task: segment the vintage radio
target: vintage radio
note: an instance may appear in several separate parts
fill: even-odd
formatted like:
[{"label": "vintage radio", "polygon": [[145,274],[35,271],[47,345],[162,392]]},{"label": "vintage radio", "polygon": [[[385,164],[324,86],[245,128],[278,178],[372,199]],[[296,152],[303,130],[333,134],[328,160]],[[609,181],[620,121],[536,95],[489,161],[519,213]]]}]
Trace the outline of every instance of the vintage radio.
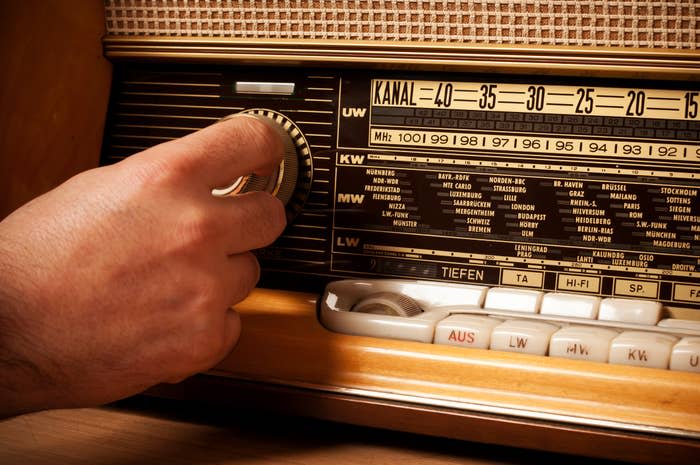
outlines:
[{"label": "vintage radio", "polygon": [[239,405],[262,405],[286,412],[411,432],[591,456],[655,463],[687,463],[700,454],[700,62],[697,50],[697,8],[693,2],[533,2],[529,1],[439,2],[133,2],[107,0],[104,54],[115,66],[101,162],[107,165],[158,143],[179,137],[241,111],[269,118],[287,131],[296,151],[279,182],[289,186],[288,227],[275,244],[257,252],[264,273],[259,289],[237,307],[243,322],[242,338],[232,354],[212,371],[175,386],[160,386],[153,394]]}]

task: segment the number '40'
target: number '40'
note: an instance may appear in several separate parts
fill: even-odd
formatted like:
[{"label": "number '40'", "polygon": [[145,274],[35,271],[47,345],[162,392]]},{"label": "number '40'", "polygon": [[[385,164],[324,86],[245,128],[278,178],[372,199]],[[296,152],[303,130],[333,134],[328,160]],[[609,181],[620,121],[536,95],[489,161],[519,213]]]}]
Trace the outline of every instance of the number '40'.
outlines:
[{"label": "number '40'", "polygon": [[435,95],[434,102],[437,107],[448,107],[452,104],[453,85],[450,83],[439,83]]}]

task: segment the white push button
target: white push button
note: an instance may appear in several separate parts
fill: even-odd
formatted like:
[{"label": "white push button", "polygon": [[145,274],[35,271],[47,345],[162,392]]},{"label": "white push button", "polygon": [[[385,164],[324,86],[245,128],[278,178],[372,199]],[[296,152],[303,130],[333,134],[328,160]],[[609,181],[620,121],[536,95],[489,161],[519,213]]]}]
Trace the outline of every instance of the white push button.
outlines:
[{"label": "white push button", "polygon": [[671,370],[681,371],[700,372],[700,337],[685,337],[673,347],[671,356],[670,367]]},{"label": "white push button", "polygon": [[670,335],[657,333],[634,331],[626,331],[617,336],[611,343],[609,358],[609,363],[616,364],[639,366],[668,369],[671,352],[674,345],[679,339]]},{"label": "white push button", "polygon": [[324,323],[329,329],[348,334],[431,343],[434,337],[435,326],[437,322],[449,316],[449,312],[436,310],[430,312],[426,312],[414,317],[407,317],[343,311],[331,311],[325,313]]},{"label": "white push button", "polygon": [[516,352],[538,355],[546,355],[551,335],[560,327],[547,323],[535,321],[517,320],[509,320],[494,328],[492,333],[490,347],[493,350]]},{"label": "white push button", "polygon": [[661,327],[684,329],[695,330],[700,331],[700,321],[680,319],[670,318],[659,321],[658,326]]},{"label": "white push button", "polygon": [[546,293],[543,298],[540,310],[540,314],[563,316],[593,319],[597,317],[601,298],[593,296],[564,293]]},{"label": "white push button", "polygon": [[468,315],[453,315],[438,323],[435,333],[435,343],[440,344],[464,347],[487,349],[489,348],[491,335],[493,328],[502,323],[502,320],[486,316]]},{"label": "white push button", "polygon": [[601,301],[598,319],[602,320],[654,325],[659,321],[661,315],[662,307],[661,303],[656,301],[651,301],[631,299],[611,298],[606,298]]},{"label": "white push button", "polygon": [[585,326],[569,326],[561,329],[551,336],[549,351],[549,356],[573,359],[589,360],[600,362],[607,362],[609,354],[611,340],[619,334],[617,331],[610,329]]},{"label": "white push button", "polygon": [[521,289],[507,288],[492,288],[487,292],[484,308],[495,310],[501,310],[528,313],[537,313],[539,309],[543,294],[539,291]]}]

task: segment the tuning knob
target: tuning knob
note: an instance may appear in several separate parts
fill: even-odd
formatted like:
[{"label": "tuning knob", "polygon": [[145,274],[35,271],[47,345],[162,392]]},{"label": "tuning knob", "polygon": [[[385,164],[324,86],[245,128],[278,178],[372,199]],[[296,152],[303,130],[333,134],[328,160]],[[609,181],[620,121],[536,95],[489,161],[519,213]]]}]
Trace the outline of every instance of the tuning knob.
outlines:
[{"label": "tuning knob", "polygon": [[408,296],[393,292],[379,292],[370,295],[357,302],[350,311],[356,312],[385,315],[409,317],[419,314],[423,311],[420,306],[415,300]]},{"label": "tuning knob", "polygon": [[[289,130],[289,121],[278,113],[270,111],[249,110],[241,113],[255,117],[266,123],[278,133],[283,141],[284,151],[283,159],[270,175],[262,176],[254,173],[240,177],[227,187],[215,189],[211,192],[217,196],[233,195],[247,192],[260,191],[267,192],[277,197],[286,205],[291,199],[296,187],[299,167],[299,158],[295,141]],[[232,115],[223,119],[229,119]]]}]

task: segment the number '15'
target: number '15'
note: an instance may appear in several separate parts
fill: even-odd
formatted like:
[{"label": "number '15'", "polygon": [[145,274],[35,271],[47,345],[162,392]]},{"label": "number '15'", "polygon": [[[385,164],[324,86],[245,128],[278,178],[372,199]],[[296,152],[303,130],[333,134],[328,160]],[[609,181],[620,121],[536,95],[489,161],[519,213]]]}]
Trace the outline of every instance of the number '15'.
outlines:
[{"label": "number '15'", "polygon": [[687,92],[684,97],[685,101],[685,118],[696,118],[698,115],[698,97],[700,93],[696,92]]}]

